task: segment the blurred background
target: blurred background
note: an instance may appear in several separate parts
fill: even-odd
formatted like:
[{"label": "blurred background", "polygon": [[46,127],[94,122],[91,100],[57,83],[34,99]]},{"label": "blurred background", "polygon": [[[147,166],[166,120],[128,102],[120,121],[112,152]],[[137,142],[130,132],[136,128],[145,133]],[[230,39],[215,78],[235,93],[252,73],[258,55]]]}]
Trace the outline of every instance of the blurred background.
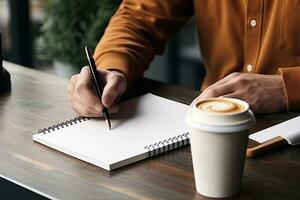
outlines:
[{"label": "blurred background", "polygon": [[[122,0],[12,0],[0,0],[0,28],[3,36],[3,56],[5,60],[67,78],[70,78],[72,74],[77,73],[83,65],[86,65],[83,51],[79,47],[87,44],[93,49],[101,37],[110,18],[118,7]],[[168,41],[164,54],[156,57],[152,63],[150,68],[145,74],[146,77],[164,82],[192,88],[198,90],[205,72],[201,59],[196,34],[195,20],[192,18],[183,28]]]}]

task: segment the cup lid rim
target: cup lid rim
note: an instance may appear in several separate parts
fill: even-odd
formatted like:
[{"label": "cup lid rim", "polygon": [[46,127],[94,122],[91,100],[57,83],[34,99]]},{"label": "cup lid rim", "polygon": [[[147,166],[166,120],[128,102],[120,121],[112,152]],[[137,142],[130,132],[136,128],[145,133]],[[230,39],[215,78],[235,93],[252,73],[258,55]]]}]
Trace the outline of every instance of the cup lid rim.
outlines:
[{"label": "cup lid rim", "polygon": [[212,125],[196,122],[194,121],[196,120],[189,120],[189,116],[186,117],[186,124],[194,128],[198,128],[205,131],[212,132],[213,132],[232,133],[241,131],[246,130],[250,128],[255,125],[256,121],[254,116],[252,115],[254,114],[250,114],[250,117],[243,123],[231,125]]}]

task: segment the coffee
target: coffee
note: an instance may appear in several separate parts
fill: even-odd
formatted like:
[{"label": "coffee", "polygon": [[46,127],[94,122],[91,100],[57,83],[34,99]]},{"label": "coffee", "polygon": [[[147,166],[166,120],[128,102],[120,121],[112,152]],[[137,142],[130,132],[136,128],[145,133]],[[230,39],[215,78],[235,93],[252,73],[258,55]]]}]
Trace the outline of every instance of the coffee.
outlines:
[{"label": "coffee", "polygon": [[226,99],[222,98],[224,99],[210,99],[199,102],[196,105],[197,108],[204,111],[216,113],[229,113],[229,114],[241,112],[245,110],[246,108],[242,105],[236,102],[230,101]]},{"label": "coffee", "polygon": [[191,107],[186,118],[186,122],[189,128],[194,174],[197,192],[205,196],[222,198],[231,196],[239,192],[241,184],[241,179],[244,165],[245,155],[248,139],[248,129],[255,124],[255,119],[246,102],[237,99],[227,98],[211,98],[209,99],[201,100],[191,105]]}]

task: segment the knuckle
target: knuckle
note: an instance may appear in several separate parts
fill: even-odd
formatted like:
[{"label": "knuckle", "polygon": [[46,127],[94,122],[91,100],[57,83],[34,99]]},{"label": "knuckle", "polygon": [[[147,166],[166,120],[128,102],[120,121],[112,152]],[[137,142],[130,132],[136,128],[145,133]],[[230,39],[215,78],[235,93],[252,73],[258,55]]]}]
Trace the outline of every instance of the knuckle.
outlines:
[{"label": "knuckle", "polygon": [[73,75],[70,80],[71,83],[75,83],[77,81],[78,77],[77,73],[76,75]]},{"label": "knuckle", "polygon": [[89,69],[89,67],[88,66],[84,66],[83,68],[82,66],[80,73],[82,73],[84,71]]},{"label": "knuckle", "polygon": [[236,84],[241,85],[245,84],[247,80],[242,76],[240,75],[235,76],[232,80],[232,82]]}]

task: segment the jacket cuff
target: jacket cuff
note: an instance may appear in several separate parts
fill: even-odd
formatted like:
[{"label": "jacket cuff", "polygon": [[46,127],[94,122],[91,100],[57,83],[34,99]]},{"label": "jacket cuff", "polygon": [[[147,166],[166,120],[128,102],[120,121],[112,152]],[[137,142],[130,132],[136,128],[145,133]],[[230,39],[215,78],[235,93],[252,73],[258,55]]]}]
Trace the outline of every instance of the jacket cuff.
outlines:
[{"label": "jacket cuff", "polygon": [[300,90],[298,86],[300,83],[300,65],[299,67],[297,66],[298,67],[279,68],[278,70],[278,74],[280,74],[283,78],[285,90],[287,98],[288,105],[287,106],[288,111],[299,111],[300,109]]},{"label": "jacket cuff", "polygon": [[103,54],[100,56],[94,55],[95,62],[98,69],[107,70],[116,70],[121,72],[125,75],[127,82],[127,90],[129,90],[139,77],[140,78],[143,74],[144,73],[140,71],[136,63],[129,58],[129,55],[125,55],[121,53],[111,52]]}]

